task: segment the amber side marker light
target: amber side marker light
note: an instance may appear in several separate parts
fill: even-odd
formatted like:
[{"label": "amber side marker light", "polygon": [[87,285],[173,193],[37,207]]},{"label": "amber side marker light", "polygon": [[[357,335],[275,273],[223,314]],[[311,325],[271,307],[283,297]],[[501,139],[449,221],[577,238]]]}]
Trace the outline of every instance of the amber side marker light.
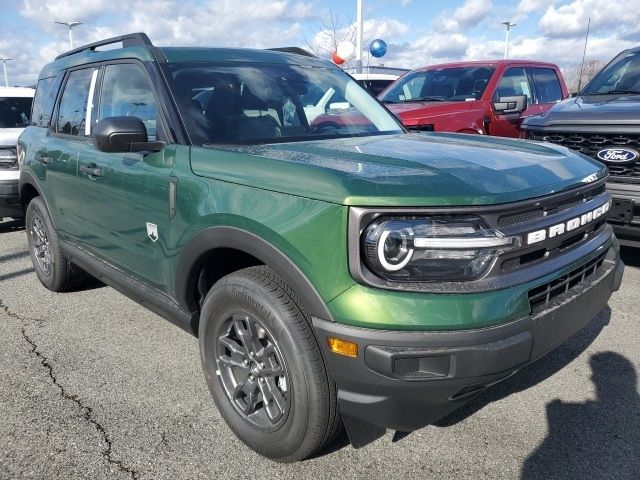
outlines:
[{"label": "amber side marker light", "polygon": [[353,358],[356,358],[358,355],[358,347],[357,343],[352,342],[345,340],[331,337],[327,337],[328,345],[331,351],[337,354]]}]

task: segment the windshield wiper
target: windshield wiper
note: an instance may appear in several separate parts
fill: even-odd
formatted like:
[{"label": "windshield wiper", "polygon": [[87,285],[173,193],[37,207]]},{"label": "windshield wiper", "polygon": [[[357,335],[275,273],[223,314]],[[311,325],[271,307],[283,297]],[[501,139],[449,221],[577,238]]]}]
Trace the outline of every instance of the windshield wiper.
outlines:
[{"label": "windshield wiper", "polygon": [[587,94],[585,95],[598,95],[619,94],[640,94],[640,91],[630,90],[612,90],[604,92],[599,92]]},{"label": "windshield wiper", "polygon": [[446,100],[442,97],[426,96],[424,97],[423,97],[412,99],[405,100],[405,102],[413,102],[430,101],[434,101],[443,102]]}]

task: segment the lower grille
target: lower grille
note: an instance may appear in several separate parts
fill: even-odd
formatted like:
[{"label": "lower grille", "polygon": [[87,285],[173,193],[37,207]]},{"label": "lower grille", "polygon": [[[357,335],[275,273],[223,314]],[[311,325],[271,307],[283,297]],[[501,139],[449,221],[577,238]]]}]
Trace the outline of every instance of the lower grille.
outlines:
[{"label": "lower grille", "polygon": [[529,291],[528,297],[532,310],[537,310],[541,307],[549,303],[560,295],[568,292],[573,288],[593,276],[602,265],[606,256],[605,252],[582,266],[575,269],[559,278],[535,288]]}]

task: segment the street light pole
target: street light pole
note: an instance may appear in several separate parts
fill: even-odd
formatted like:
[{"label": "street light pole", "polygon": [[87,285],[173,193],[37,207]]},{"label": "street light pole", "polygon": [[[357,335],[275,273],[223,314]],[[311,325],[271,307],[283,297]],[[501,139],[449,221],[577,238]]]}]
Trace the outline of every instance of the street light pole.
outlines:
[{"label": "street light pole", "polygon": [[83,24],[82,22],[78,22],[74,21],[69,22],[53,21],[53,23],[64,25],[68,27],[68,32],[70,48],[73,49],[73,36],[72,29],[76,27]]},{"label": "street light pole", "polygon": [[6,62],[12,60],[12,58],[0,58],[0,61],[2,61],[3,65],[4,72],[5,86],[9,86],[8,78],[7,73]]},{"label": "street light pole", "polygon": [[363,32],[363,19],[362,15],[363,11],[363,0],[357,0],[357,4],[356,37],[356,73],[362,73],[362,54]]},{"label": "street light pole", "polygon": [[516,26],[516,24],[509,21],[502,22],[502,24],[506,26],[506,33],[505,42],[504,57],[505,61],[508,57],[509,39],[510,28]]}]

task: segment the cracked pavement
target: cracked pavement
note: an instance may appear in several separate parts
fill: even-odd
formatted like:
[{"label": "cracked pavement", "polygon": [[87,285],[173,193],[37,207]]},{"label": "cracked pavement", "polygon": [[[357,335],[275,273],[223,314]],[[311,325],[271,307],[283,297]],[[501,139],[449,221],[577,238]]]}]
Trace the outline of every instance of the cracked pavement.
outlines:
[{"label": "cracked pavement", "polygon": [[640,478],[640,398],[638,380],[640,369],[640,331],[638,327],[640,252],[624,251],[628,266],[621,291],[615,294],[609,304],[584,330],[554,352],[478,397],[471,404],[435,425],[392,441],[392,432],[364,449],[353,450],[342,436],[320,455],[299,465],[282,465],[263,459],[246,448],[226,427],[209,395],[201,372],[197,340],[111,289],[97,284],[78,292],[55,294],[41,286],[32,270],[23,229],[13,222],[2,222],[0,230],[0,479],[185,479],[208,478],[393,478]]}]

